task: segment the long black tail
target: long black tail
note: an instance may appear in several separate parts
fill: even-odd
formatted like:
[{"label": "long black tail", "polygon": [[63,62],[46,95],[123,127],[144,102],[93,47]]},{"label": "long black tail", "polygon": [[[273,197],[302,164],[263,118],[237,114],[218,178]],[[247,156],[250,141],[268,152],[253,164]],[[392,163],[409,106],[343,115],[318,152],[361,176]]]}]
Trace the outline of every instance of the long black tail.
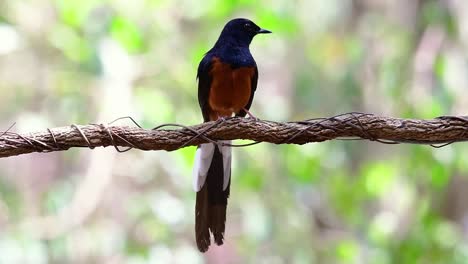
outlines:
[{"label": "long black tail", "polygon": [[207,251],[210,245],[210,232],[213,234],[214,240],[217,245],[222,245],[223,243],[225,228],[227,202],[230,190],[230,178],[226,189],[223,190],[224,169],[223,168],[223,156],[216,145],[210,167],[208,171],[205,183],[201,189],[196,193],[195,224],[196,241],[199,250],[203,252]]}]

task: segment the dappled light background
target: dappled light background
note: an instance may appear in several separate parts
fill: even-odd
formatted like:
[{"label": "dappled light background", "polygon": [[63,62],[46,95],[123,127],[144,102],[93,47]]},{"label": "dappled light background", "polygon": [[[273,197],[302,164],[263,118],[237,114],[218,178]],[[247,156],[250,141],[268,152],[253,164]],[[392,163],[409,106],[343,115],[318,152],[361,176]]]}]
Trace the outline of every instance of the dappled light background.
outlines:
[{"label": "dappled light background", "polygon": [[[468,2],[461,0],[403,0],[231,1],[137,0],[133,1],[1,0],[0,5],[0,132],[16,122],[13,132],[25,132],[72,124],[105,123],[122,116],[131,116],[147,129],[166,122],[190,125],[202,122],[197,100],[196,68],[204,53],[213,45],[225,23],[233,17],[248,17],[275,34],[257,36],[250,47],[259,67],[259,85],[251,111],[260,118],[279,121],[298,120],[355,111],[410,118],[431,118],[443,115],[462,115],[468,112]],[[263,144],[234,149],[233,172],[225,245],[211,248],[204,256],[197,251],[194,240],[194,193],[192,189],[191,170],[195,148],[191,147],[172,152],[147,152],[135,150],[120,154],[113,149],[73,149],[61,153],[35,154],[0,159],[0,263],[382,263],[465,263],[468,256],[468,152],[464,143],[435,149],[428,146],[390,145],[357,141],[333,141],[300,146]],[[132,125],[123,119],[119,124]]]}]

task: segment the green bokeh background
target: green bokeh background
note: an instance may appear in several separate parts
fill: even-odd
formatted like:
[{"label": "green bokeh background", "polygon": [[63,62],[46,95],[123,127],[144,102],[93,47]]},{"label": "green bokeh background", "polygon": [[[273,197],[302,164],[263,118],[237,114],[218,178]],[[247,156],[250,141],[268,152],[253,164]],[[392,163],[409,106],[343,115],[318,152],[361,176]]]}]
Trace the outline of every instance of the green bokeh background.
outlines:
[{"label": "green bokeh background", "polygon": [[[259,118],[281,121],[296,120],[356,111],[411,118],[431,118],[442,115],[464,115],[468,109],[468,2],[451,0],[373,0],[257,1],[107,0],[1,0],[0,8],[0,130],[16,122],[14,131],[25,132],[72,124],[105,123],[122,116],[131,116],[147,129],[162,123],[198,124],[202,119],[198,108],[195,76],[198,62],[216,40],[224,24],[233,17],[248,17],[275,34],[258,36],[250,48],[259,66],[259,84],[252,110]],[[73,149],[62,153],[32,154],[0,160],[0,263],[401,263],[468,263],[468,166],[466,144],[451,145],[437,150],[428,146],[390,145],[357,141],[333,141],[302,146],[261,144],[250,147],[234,149],[233,172],[225,246],[211,248],[205,256],[197,252],[194,240],[194,194],[191,181],[191,169],[195,148],[191,147],[172,152],[146,152],[135,150],[119,155],[114,149]]]}]

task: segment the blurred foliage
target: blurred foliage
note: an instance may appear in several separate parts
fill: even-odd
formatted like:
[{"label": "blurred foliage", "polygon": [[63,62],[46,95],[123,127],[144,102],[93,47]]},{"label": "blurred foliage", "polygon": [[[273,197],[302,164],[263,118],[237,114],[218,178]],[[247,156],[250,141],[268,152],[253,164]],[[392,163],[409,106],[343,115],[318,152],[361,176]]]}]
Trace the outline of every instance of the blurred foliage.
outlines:
[{"label": "blurred foliage", "polygon": [[[132,1],[2,0],[0,6],[0,127],[6,128],[16,121],[15,131],[30,131],[75,123],[108,122],[120,116],[131,116],[148,129],[164,122],[194,124],[202,121],[196,97],[196,68],[204,53],[211,48],[224,24],[233,17],[247,17],[275,33],[254,39],[251,48],[259,66],[260,80],[252,110],[259,117],[274,120],[295,120],[358,111],[412,118],[426,118],[467,113],[468,97],[464,96],[468,82],[468,2],[433,0],[406,1],[402,0],[259,1],[233,0],[186,1],[144,0]],[[437,149],[426,146],[389,145],[367,142],[334,141],[301,146],[261,144],[234,150],[233,177],[225,246],[211,248],[206,255],[199,254],[194,243],[194,194],[191,187],[191,167],[195,149],[191,147],[170,153],[133,151],[119,155],[113,150],[72,150],[62,153],[28,155],[0,160],[0,263],[397,263],[466,263],[468,252],[467,162],[463,158],[468,154],[462,143]]]}]

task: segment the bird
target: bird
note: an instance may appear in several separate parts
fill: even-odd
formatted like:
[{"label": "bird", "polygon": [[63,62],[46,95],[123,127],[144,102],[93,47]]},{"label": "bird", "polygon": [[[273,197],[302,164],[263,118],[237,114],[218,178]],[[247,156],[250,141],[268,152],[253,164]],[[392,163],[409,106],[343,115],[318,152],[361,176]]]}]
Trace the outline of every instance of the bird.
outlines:
[{"label": "bird", "polygon": [[[261,34],[272,33],[271,31],[261,28],[249,19],[243,18],[237,18],[229,21],[224,27],[218,39],[214,45],[204,56],[199,64],[197,72],[198,86],[198,100],[204,122],[214,121],[233,116],[244,117],[248,114],[254,117],[249,111],[256,91],[258,79],[258,71],[256,63],[249,49],[251,42],[256,35]],[[215,243],[219,246],[223,244],[225,229],[227,201],[230,193],[231,163],[231,152],[230,141],[220,141],[216,143],[207,143],[199,145],[196,151],[193,172],[193,187],[196,192],[195,219],[195,237],[197,246],[200,252],[206,252],[211,244],[211,234]]]}]

